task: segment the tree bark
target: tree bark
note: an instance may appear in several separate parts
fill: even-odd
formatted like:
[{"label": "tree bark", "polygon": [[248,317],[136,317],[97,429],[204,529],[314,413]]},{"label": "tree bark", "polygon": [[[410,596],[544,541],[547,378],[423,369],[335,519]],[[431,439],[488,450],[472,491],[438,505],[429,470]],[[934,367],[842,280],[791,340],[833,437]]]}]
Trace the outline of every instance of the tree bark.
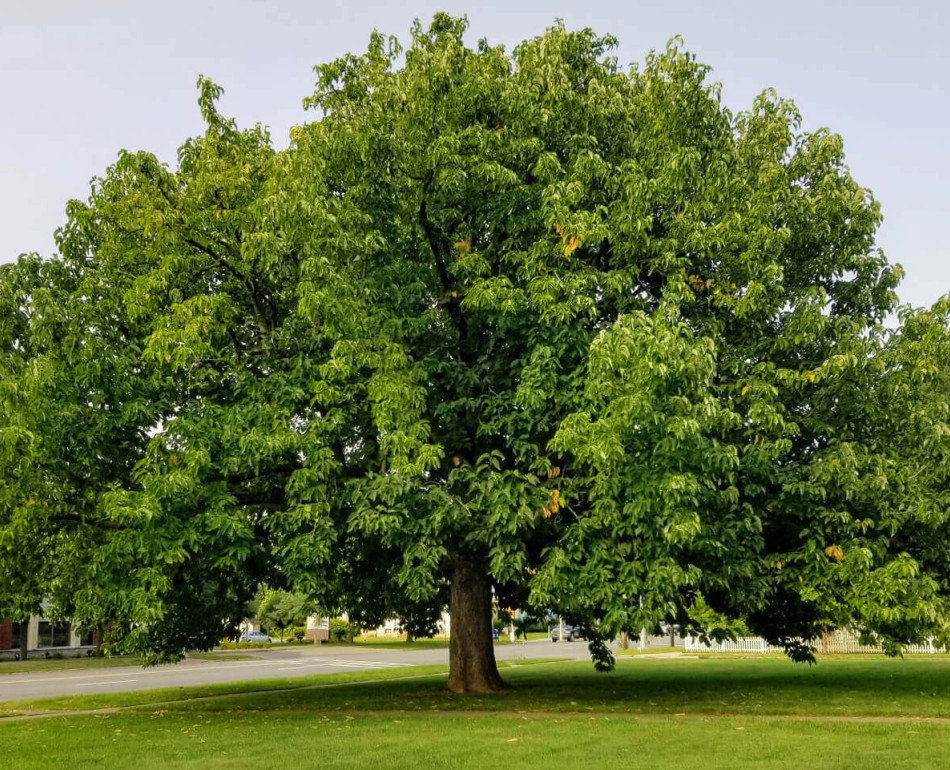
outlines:
[{"label": "tree bark", "polygon": [[476,562],[464,556],[454,555],[451,561],[450,634],[449,653],[450,663],[447,689],[456,693],[490,693],[503,689],[504,685],[498,672],[494,654],[492,627],[492,599],[491,586],[487,575]]},{"label": "tree bark", "polygon": [[29,649],[28,644],[28,633],[30,620],[30,616],[27,616],[26,619],[20,622],[20,660],[25,662],[28,658]]}]

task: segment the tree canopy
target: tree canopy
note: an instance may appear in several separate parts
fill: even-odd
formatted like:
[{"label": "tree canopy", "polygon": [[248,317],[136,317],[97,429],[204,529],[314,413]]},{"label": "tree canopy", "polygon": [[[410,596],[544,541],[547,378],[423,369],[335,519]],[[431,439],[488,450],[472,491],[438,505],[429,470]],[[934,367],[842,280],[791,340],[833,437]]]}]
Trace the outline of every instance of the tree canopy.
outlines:
[{"label": "tree canopy", "polygon": [[292,129],[289,148],[276,151],[265,128],[241,129],[218,111],[219,86],[198,80],[206,133],[184,142],[173,169],[146,152],[123,152],[82,202],[72,201],[52,261],[28,257],[0,269],[0,540],[0,611],[51,597],[59,611],[95,628],[110,625],[115,644],[165,657],[217,641],[261,583],[303,593],[318,605],[373,618],[396,614],[424,627],[450,604],[452,690],[499,687],[491,649],[491,602],[558,613],[586,630],[597,665],[612,665],[604,640],[670,620],[695,633],[710,633],[709,614],[738,619],[800,660],[823,629],[852,625],[890,649],[947,630],[950,302],[925,310],[900,309],[900,329],[890,330],[900,273],[874,245],[879,203],[849,175],[841,138],[825,130],[806,132],[794,104],[766,90],[746,112],[730,112],[704,66],[675,41],[627,69],[610,56],[614,38],[558,25],[513,49],[464,42],[466,22],[440,13],[427,28],[416,23],[407,47],[375,33],[366,52],[316,67],[312,121]]},{"label": "tree canopy", "polygon": [[306,622],[308,616],[315,612],[309,599],[306,595],[279,590],[269,590],[265,589],[260,592],[258,600],[252,603],[255,607],[254,615],[268,633],[275,635],[279,633],[281,641],[287,628],[295,625],[300,626]]}]

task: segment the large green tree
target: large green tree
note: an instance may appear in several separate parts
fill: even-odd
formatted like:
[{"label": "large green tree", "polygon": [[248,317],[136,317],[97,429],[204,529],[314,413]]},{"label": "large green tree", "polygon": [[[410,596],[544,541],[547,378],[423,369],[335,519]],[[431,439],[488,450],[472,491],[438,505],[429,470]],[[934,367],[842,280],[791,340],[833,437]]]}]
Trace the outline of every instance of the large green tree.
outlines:
[{"label": "large green tree", "polygon": [[306,621],[308,616],[313,614],[314,609],[307,595],[292,593],[285,590],[263,590],[260,600],[256,604],[256,612],[254,616],[261,624],[262,628],[270,634],[275,634],[279,632],[281,641],[287,628],[297,625],[303,625]]},{"label": "large green tree", "polygon": [[[667,620],[702,633],[711,611],[738,619],[801,659],[822,629],[850,624],[892,648],[947,628],[948,307],[905,313],[902,333],[885,330],[900,274],[873,245],[880,207],[849,175],[839,136],[802,130],[795,106],[767,91],[746,112],[730,113],[704,67],[674,43],[627,71],[608,55],[614,39],[558,26],[514,49],[464,44],[465,21],[438,14],[428,28],[415,25],[408,48],[375,34],[366,53],[316,67],[315,120],[292,130],[290,147],[277,153],[264,129],[241,130],[217,111],[218,87],[201,79],[200,105],[208,130],[182,147],[173,170],[146,153],[126,154],[95,183],[87,203],[72,203],[55,265],[56,278],[51,302],[65,333],[40,351],[4,339],[3,391],[20,393],[1,418],[3,435],[30,428],[42,447],[5,473],[1,536],[15,547],[36,528],[62,539],[63,606],[90,625],[110,623],[118,644],[167,656],[218,639],[261,582],[305,593],[320,605],[364,616],[432,617],[448,598],[451,618],[450,689],[488,692],[501,686],[490,642],[492,603],[556,611],[586,629],[597,665],[612,664],[604,640]],[[50,323],[26,298],[17,305],[24,336]],[[41,367],[62,379],[36,395],[23,388]]]}]

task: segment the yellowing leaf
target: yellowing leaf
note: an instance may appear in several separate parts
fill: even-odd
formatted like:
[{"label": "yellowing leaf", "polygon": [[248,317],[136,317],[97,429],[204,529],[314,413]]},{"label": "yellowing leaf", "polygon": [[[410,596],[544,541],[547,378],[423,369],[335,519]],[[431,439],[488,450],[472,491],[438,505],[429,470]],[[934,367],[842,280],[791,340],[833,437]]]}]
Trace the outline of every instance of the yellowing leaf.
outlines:
[{"label": "yellowing leaf", "polygon": [[750,385],[746,384],[742,389],[741,391],[741,395],[744,396],[748,393],[750,389]]},{"label": "yellowing leaf", "polygon": [[836,561],[840,561],[843,557],[843,551],[838,545],[833,545],[826,548],[825,552],[828,557]]}]

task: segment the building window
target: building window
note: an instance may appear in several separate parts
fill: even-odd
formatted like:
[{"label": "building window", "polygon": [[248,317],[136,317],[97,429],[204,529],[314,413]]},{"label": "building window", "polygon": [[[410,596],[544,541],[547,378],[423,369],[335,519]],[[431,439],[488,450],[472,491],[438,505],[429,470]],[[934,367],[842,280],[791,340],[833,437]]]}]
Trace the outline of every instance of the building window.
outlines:
[{"label": "building window", "polygon": [[58,647],[70,647],[70,641],[71,627],[69,623],[55,623],[45,620],[39,620],[38,647],[42,648],[49,647],[53,648]]},{"label": "building window", "polygon": [[80,646],[94,646],[95,644],[94,638],[95,634],[94,631],[86,630],[81,633],[79,641]]}]

